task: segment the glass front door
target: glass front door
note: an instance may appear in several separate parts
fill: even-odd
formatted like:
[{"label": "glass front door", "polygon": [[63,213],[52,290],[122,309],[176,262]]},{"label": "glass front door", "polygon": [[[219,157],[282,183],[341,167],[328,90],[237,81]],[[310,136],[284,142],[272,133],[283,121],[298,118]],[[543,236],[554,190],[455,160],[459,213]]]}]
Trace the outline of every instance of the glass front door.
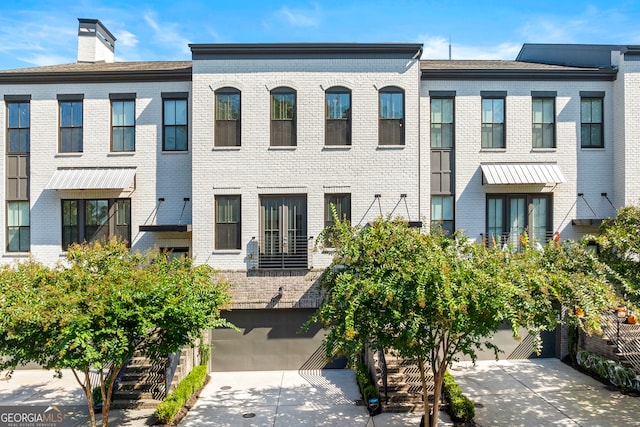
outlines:
[{"label": "glass front door", "polygon": [[307,258],[308,250],[307,228],[306,195],[296,195],[294,196],[261,196],[260,201],[260,247],[259,268],[308,268]]}]

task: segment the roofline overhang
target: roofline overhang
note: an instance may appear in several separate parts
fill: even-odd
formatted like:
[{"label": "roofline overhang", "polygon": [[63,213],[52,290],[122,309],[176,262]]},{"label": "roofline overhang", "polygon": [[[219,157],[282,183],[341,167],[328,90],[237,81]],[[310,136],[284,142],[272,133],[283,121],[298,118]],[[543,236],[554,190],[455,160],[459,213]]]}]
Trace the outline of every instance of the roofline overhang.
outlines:
[{"label": "roofline overhang", "polygon": [[410,59],[418,59],[422,55],[423,45],[419,43],[257,43],[255,44],[189,44],[193,60],[214,59],[260,57],[278,58],[303,57],[315,57],[320,58],[349,56],[362,57],[394,57]]},{"label": "roofline overhang", "polygon": [[160,224],[156,225],[139,225],[139,231],[142,232],[187,232],[187,233],[192,231],[192,227],[191,224]]},{"label": "roofline overhang", "polygon": [[594,81],[614,81],[617,77],[617,69],[559,70],[504,70],[470,69],[438,69],[430,70],[421,69],[421,80],[578,80],[582,81],[587,80]]},{"label": "roofline overhang", "polygon": [[90,71],[86,72],[80,71],[38,72],[39,71],[27,72],[0,73],[0,84],[39,84],[62,83],[89,83],[136,82],[157,82],[192,81],[192,70],[190,66],[189,68],[174,70],[166,70],[150,71],[146,70],[136,71]]}]

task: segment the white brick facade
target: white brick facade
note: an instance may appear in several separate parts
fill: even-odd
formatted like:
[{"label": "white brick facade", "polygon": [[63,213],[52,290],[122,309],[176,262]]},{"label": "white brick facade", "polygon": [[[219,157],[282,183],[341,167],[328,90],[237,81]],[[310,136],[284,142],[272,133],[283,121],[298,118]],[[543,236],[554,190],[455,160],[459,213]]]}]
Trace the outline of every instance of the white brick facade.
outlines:
[{"label": "white brick facade", "polygon": [[[363,225],[380,215],[400,216],[429,226],[431,195],[430,91],[455,92],[455,163],[454,168],[455,226],[476,240],[487,233],[487,194],[552,194],[552,229],[565,238],[578,238],[596,227],[572,224],[573,219],[600,219],[615,215],[614,207],[637,202],[640,195],[639,129],[636,122],[640,111],[640,55],[611,47],[611,70],[571,67],[548,67],[513,61],[464,63],[454,73],[455,62],[432,64],[416,59],[421,53],[420,45],[276,45],[192,45],[194,60],[182,66],[177,63],[74,64],[0,73],[0,124],[0,145],[7,153],[7,102],[17,95],[30,96],[30,254],[39,260],[52,264],[62,258],[61,199],[131,198],[131,243],[135,251],[155,247],[186,247],[197,262],[211,264],[233,283],[234,308],[310,308],[319,304],[318,273],[331,262],[331,253],[316,247],[316,240],[324,227],[325,193],[350,193],[352,223]],[[304,195],[306,206],[306,236],[310,253],[305,268],[276,270],[258,268],[261,196]],[[94,167],[135,168],[135,188],[122,191],[87,189],[69,191],[46,189],[49,180],[59,168],[90,168]],[[567,180],[563,183],[503,185],[483,184],[482,163],[555,163]],[[187,93],[188,101],[189,150],[179,152],[163,152],[163,92]],[[271,147],[270,91],[279,87],[295,89],[297,144],[292,147]],[[215,146],[215,91],[234,87],[241,99],[241,143],[239,147]],[[351,91],[351,145],[326,146],[325,90],[339,86]],[[110,150],[111,126],[110,93],[135,93],[135,152],[115,153]],[[83,94],[83,152],[59,154],[59,95]],[[215,196],[239,194],[241,202],[241,244],[238,250],[215,249]],[[481,149],[481,92],[505,91],[505,149]],[[380,90],[391,85],[404,93],[403,145],[379,145]],[[555,92],[555,148],[532,148],[532,92]],[[581,148],[581,93],[603,93],[604,148]],[[0,215],[0,234],[3,244],[2,263],[24,258],[28,253],[7,252],[7,214]],[[190,224],[190,232],[140,231],[140,225]],[[6,177],[6,155],[0,159],[0,168]],[[6,178],[0,186],[6,202]]]}]

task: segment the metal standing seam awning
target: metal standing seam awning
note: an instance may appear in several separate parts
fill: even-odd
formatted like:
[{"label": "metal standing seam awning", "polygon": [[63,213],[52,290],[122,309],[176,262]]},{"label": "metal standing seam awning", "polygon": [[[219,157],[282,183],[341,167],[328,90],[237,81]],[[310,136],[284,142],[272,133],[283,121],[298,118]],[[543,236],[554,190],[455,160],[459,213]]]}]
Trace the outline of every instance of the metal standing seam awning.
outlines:
[{"label": "metal standing seam awning", "polygon": [[567,181],[557,164],[543,163],[536,163],[524,164],[520,163],[496,164],[481,164],[481,168],[483,175],[483,184],[491,185],[508,184],[536,184],[563,183]]},{"label": "metal standing seam awning", "polygon": [[102,190],[117,189],[125,189],[134,186],[136,168],[61,168],[56,170],[46,186],[45,189],[65,190],[102,189]]}]

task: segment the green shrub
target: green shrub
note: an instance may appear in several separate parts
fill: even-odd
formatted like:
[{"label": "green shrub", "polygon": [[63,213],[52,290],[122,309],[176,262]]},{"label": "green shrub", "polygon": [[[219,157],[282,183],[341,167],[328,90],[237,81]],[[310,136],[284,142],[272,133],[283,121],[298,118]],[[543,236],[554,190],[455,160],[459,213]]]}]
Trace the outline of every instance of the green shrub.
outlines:
[{"label": "green shrub", "polygon": [[93,405],[97,405],[102,403],[102,396],[101,387],[97,386],[92,389],[92,393]]},{"label": "green shrub", "polygon": [[443,390],[446,399],[449,403],[450,412],[453,419],[457,421],[462,421],[467,422],[472,420],[475,415],[475,407],[473,402],[465,396],[462,393],[461,389],[452,376],[447,370],[444,375]]},{"label": "green shrub", "polygon": [[157,419],[164,423],[171,423],[180,410],[194,393],[203,386],[206,380],[207,373],[205,365],[200,365],[193,368],[191,372],[177,385],[176,389],[159,404],[155,412]]},{"label": "green shrub", "polygon": [[202,365],[207,365],[210,359],[212,346],[207,344],[201,344],[198,349],[201,362],[199,363]]},{"label": "green shrub", "polygon": [[640,384],[636,379],[636,374],[632,369],[628,368],[616,361],[608,359],[601,355],[589,352],[585,350],[578,350],[576,357],[577,364],[590,373],[599,377],[603,380],[607,380],[624,391],[635,390],[640,391]]}]

